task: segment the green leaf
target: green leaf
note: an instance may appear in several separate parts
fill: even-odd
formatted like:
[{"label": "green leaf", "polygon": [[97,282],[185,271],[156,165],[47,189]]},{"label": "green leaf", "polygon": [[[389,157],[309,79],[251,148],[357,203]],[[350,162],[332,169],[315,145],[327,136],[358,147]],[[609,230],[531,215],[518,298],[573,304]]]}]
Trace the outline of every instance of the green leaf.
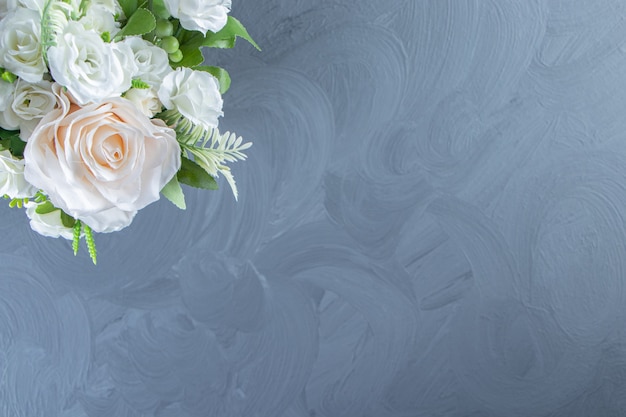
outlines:
[{"label": "green leaf", "polygon": [[181,46],[186,46],[189,48],[199,48],[201,47],[205,37],[201,32],[197,31],[191,31],[181,28],[180,29],[177,36],[179,40]]},{"label": "green leaf", "polygon": [[0,139],[2,139],[0,145],[5,149],[9,149],[12,155],[16,157],[23,157],[23,152],[27,142],[22,141],[19,136],[19,130],[14,131],[10,131],[0,128]]},{"label": "green leaf", "polygon": [[193,68],[205,61],[201,51],[199,47],[190,47],[186,45],[179,46],[179,50],[184,54],[182,60],[176,63],[172,63],[173,68],[183,67],[188,67]]},{"label": "green leaf", "polygon": [[196,188],[215,190],[219,189],[217,183],[213,177],[206,172],[203,168],[193,161],[183,156],[182,161],[181,168],[178,173],[178,178],[179,182]]},{"label": "green leaf", "polygon": [[228,16],[227,24],[219,32],[215,33],[208,31],[202,43],[203,46],[218,48],[230,48],[234,47],[237,37],[240,37],[246,40],[258,50],[260,51],[260,48],[252,38],[244,27],[238,20],[231,16]]},{"label": "green leaf", "polygon": [[36,213],[41,215],[50,213],[58,209],[49,201],[45,201],[44,203],[38,205],[35,210]]},{"label": "green leaf", "polygon": [[170,14],[163,0],[153,0],[152,6],[152,10],[156,16],[162,19],[168,19],[170,16]]},{"label": "green leaf", "polygon": [[13,138],[19,139],[19,130],[11,131],[0,128],[0,138],[4,139],[8,139],[10,140],[15,139]]},{"label": "green leaf", "polygon": [[138,1],[136,0],[117,0],[120,5],[123,11],[126,18],[129,19],[138,8]]},{"label": "green leaf", "polygon": [[223,94],[228,90],[231,84],[231,79],[227,71],[221,67],[211,66],[200,66],[193,68],[196,70],[208,72],[217,78],[219,82],[220,88],[220,93]]},{"label": "green leaf", "polygon": [[23,154],[26,144],[27,143],[18,138],[20,137],[15,137],[10,139],[10,147],[12,155],[16,157],[23,157]]},{"label": "green leaf", "polygon": [[179,183],[176,174],[164,187],[161,192],[165,197],[180,209],[184,210],[186,209],[186,205],[184,196],[183,191]]},{"label": "green leaf", "polygon": [[156,20],[153,14],[148,10],[143,8],[139,8],[132,14],[120,32],[115,36],[114,40],[120,40],[124,37],[145,34],[155,29],[156,25]]},{"label": "green leaf", "polygon": [[[71,228],[75,228],[77,224],[81,223],[63,211],[61,211],[61,220],[64,227]],[[80,230],[79,232],[79,236],[80,234]]]}]

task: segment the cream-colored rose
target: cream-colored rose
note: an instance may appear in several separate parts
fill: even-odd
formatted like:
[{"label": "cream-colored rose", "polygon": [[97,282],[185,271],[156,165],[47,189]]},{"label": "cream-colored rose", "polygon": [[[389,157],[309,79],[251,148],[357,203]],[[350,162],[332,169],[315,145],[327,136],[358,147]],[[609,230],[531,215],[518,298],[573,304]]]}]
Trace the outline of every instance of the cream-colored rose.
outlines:
[{"label": "cream-colored rose", "polygon": [[115,98],[97,104],[93,103],[82,107],[72,102],[56,83],[53,88],[62,105],[44,117],[31,135],[24,151],[26,179],[47,194],[54,205],[90,226],[95,232],[113,232],[128,226],[138,210],[159,199],[160,191],[176,173],[180,167],[180,148],[176,140],[175,132],[158,119],[151,120],[144,115],[127,99]]},{"label": "cream-colored rose", "polygon": [[2,150],[0,153],[0,196],[7,195],[11,198],[26,198],[34,196],[38,190],[27,182],[24,175],[24,160],[13,157],[11,153],[7,150]]}]

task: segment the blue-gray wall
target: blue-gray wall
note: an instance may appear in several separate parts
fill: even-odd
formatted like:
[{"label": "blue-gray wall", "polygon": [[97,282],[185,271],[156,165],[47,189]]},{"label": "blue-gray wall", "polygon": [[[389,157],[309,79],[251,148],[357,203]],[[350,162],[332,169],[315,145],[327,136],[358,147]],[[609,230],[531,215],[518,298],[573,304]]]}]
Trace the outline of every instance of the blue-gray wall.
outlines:
[{"label": "blue-gray wall", "polygon": [[186,190],[189,209],[183,213],[164,200],[140,212],[132,226],[120,233],[97,236],[100,265],[93,267],[84,251],[75,259],[67,242],[42,238],[30,231],[23,212],[2,207],[0,227],[0,416],[204,417],[468,417],[626,416],[626,3],[622,0],[234,0],[233,11],[265,49],[260,54],[242,41],[234,51],[210,51],[207,58],[231,71],[234,86],[226,96],[223,126],[255,142],[248,161],[233,166],[241,194],[237,204],[224,186],[220,192]]}]

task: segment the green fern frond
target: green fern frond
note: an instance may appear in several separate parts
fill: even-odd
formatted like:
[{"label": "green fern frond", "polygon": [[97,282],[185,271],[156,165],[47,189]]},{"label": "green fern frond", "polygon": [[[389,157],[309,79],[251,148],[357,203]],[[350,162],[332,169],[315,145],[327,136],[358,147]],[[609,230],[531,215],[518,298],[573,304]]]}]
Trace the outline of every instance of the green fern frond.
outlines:
[{"label": "green fern frond", "polygon": [[235,134],[228,132],[221,134],[217,128],[206,129],[201,126],[194,124],[174,110],[167,110],[158,116],[176,131],[178,141],[182,149],[192,155],[196,163],[212,176],[217,177],[220,173],[225,177],[236,199],[238,195],[236,184],[229,168],[224,164],[240,160],[245,160],[248,156],[243,152],[252,146],[251,142],[243,143],[243,139]]},{"label": "green fern frond", "polygon": [[56,35],[62,32],[65,24],[68,20],[68,16],[72,13],[71,5],[66,3],[61,0],[47,0],[42,11],[41,22],[41,45],[42,55],[46,64],[48,64],[47,53],[48,48],[52,46],[56,46]]},{"label": "green fern frond", "polygon": [[147,83],[142,80],[138,79],[132,79],[131,82],[131,87],[137,89],[148,89],[150,88],[150,84]]},{"label": "green fern frond", "polygon": [[88,225],[84,224],[85,239],[86,241],[89,254],[94,265],[98,264],[97,263],[97,253],[94,239],[92,230]]},{"label": "green fern frond", "polygon": [[82,228],[82,224],[80,220],[76,220],[76,221],[73,228],[73,237],[72,246],[74,254],[74,256],[76,256],[78,252],[80,239]]}]

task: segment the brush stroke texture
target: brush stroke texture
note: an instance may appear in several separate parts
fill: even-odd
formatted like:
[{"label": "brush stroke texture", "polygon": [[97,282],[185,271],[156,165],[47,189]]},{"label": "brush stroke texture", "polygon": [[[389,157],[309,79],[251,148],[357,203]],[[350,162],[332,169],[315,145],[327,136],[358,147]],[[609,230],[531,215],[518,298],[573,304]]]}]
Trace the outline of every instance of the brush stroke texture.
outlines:
[{"label": "brush stroke texture", "polygon": [[248,161],[232,167],[240,188],[240,202],[233,201],[222,178],[220,193],[185,189],[189,208],[183,213],[164,200],[142,211],[128,230],[98,237],[99,265],[93,268],[84,250],[74,259],[67,242],[43,238],[30,231],[24,214],[2,205],[0,259],[0,414],[9,416],[84,417],[551,417],[622,416],[626,414],[626,319],[624,279],[626,272],[626,4],[620,0],[360,0],[237,0],[232,10],[264,49],[261,54],[241,41],[234,51],[209,51],[206,59],[229,70],[233,80],[221,126],[255,142]]}]

